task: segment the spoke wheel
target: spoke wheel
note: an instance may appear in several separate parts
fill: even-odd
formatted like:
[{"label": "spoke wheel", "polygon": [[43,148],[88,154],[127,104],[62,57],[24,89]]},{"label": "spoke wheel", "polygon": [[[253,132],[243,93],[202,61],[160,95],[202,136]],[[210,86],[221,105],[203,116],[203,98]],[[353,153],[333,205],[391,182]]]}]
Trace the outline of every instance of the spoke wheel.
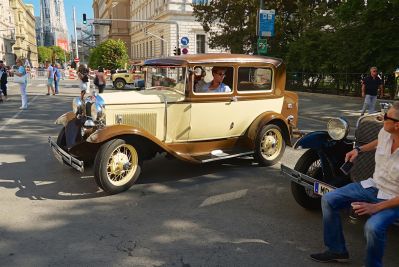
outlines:
[{"label": "spoke wheel", "polygon": [[259,133],[256,142],[255,155],[254,153],[255,158],[259,163],[260,165],[265,166],[270,166],[276,164],[281,158],[285,150],[285,143],[281,129],[276,125],[270,124],[264,126]]},{"label": "spoke wheel", "polygon": [[[325,181],[325,177],[324,177],[319,156],[314,150],[310,149],[303,154],[299,159],[294,169],[311,177],[321,181]],[[316,210],[320,209],[320,201],[321,197],[313,192],[312,188],[305,188],[301,185],[295,182],[291,182],[291,191],[297,203],[306,209],[312,210]]]},{"label": "spoke wheel", "polygon": [[103,144],[97,154],[95,162],[95,179],[98,185],[110,194],[115,194],[126,190],[134,184],[138,177],[141,171],[141,163],[139,151],[140,151],[137,145],[128,143],[122,139],[115,139]]}]

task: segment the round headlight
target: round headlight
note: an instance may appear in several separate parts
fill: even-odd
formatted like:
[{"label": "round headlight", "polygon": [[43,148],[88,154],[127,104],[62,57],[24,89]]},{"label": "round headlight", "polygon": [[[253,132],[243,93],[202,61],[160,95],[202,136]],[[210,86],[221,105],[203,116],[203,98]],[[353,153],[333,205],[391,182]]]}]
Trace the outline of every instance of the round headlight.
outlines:
[{"label": "round headlight", "polygon": [[80,114],[82,113],[83,103],[80,97],[76,97],[73,101],[72,106],[73,112],[76,114]]},{"label": "round headlight", "polygon": [[327,124],[327,129],[328,133],[333,140],[340,140],[346,137],[349,131],[349,125],[347,121],[345,119],[341,118],[332,118]]},{"label": "round headlight", "polygon": [[98,103],[93,103],[91,106],[91,116],[94,121],[103,120],[105,117],[104,106]]}]

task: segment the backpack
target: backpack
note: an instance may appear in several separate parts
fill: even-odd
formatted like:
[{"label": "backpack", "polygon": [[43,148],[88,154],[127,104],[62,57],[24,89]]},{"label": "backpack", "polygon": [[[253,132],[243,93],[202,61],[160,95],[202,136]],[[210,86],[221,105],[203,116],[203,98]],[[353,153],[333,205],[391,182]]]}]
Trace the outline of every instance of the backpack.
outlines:
[{"label": "backpack", "polygon": [[94,85],[99,86],[99,79],[97,75],[96,74],[94,81],[93,80]]}]

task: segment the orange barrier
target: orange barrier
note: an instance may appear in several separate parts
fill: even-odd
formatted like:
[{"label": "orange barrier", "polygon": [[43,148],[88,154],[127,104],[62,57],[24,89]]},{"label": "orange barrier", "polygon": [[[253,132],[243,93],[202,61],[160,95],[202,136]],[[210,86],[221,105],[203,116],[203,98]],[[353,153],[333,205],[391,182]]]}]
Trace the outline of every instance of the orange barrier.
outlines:
[{"label": "orange barrier", "polygon": [[72,79],[73,80],[77,79],[77,77],[76,70],[72,69],[68,69],[70,70],[65,72],[67,73],[65,73],[68,77],[68,79]]}]

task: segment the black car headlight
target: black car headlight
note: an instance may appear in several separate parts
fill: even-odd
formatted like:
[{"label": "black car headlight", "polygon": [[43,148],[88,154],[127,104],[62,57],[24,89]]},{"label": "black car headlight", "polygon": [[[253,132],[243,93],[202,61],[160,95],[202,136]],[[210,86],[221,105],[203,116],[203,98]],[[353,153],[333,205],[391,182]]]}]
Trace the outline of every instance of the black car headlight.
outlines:
[{"label": "black car headlight", "polygon": [[339,140],[343,139],[348,135],[349,131],[349,125],[347,121],[345,119],[341,118],[332,118],[327,124],[327,130],[330,137],[334,140]]}]

